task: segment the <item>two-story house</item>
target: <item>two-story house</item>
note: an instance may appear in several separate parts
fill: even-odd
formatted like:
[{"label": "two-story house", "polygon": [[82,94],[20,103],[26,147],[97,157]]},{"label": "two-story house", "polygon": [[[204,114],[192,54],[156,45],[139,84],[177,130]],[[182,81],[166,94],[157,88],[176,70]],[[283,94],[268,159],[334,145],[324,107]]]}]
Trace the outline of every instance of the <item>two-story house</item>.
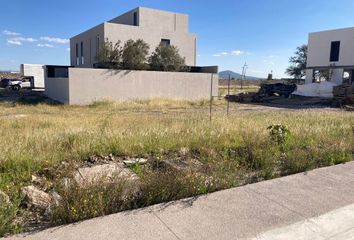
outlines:
[{"label": "two-story house", "polygon": [[141,7],[139,7],[109,21],[103,23],[74,37],[70,39],[70,44],[71,66],[78,67],[89,68],[93,67],[96,62],[96,57],[99,51],[101,45],[106,39],[113,43],[120,41],[122,45],[130,39],[136,40],[143,39],[150,47],[150,53],[154,51],[156,47],[161,44],[170,44],[178,47],[180,55],[185,58],[187,66],[196,66],[196,35],[189,32],[189,19],[188,15],[158,10]]}]

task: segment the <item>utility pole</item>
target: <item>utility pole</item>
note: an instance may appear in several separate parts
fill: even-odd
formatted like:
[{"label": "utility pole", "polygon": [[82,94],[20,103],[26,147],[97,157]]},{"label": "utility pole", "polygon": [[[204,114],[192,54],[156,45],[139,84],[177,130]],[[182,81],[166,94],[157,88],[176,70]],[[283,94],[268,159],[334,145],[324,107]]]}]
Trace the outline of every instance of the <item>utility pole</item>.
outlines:
[{"label": "utility pole", "polygon": [[241,89],[243,89],[243,81],[245,80],[246,76],[246,74],[248,66],[246,62],[245,63],[243,67],[242,73],[241,84]]}]

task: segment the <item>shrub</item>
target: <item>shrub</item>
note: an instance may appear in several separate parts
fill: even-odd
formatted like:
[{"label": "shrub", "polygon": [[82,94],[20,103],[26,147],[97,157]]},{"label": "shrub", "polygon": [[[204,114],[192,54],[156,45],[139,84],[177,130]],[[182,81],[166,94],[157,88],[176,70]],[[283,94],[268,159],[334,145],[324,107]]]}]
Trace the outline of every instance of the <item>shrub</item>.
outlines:
[{"label": "shrub", "polygon": [[0,237],[2,237],[6,235],[7,234],[12,234],[21,232],[21,226],[19,222],[20,221],[16,221],[16,216],[18,207],[18,201],[14,203],[8,203],[3,199],[2,199],[0,194]]},{"label": "shrub", "polygon": [[102,67],[103,67],[111,69],[118,69],[121,67],[122,55],[122,48],[120,45],[121,42],[119,40],[118,42],[114,44],[106,39],[104,43],[101,46],[97,55],[96,60],[101,68]]},{"label": "shrub", "polygon": [[269,131],[270,136],[271,140],[276,142],[276,143],[280,145],[285,143],[288,139],[290,135],[290,131],[289,130],[286,126],[278,124],[276,125],[272,125],[267,128]]},{"label": "shrub", "polygon": [[150,66],[152,70],[165,71],[179,71],[182,66],[185,66],[185,59],[180,56],[178,48],[175,46],[160,44],[155,50],[155,51],[151,56],[149,59]]},{"label": "shrub", "polygon": [[133,70],[142,70],[147,69],[147,56],[149,52],[149,45],[142,40],[143,39],[139,39],[135,41],[133,40],[128,40],[125,44],[122,51],[122,65],[124,69]]},{"label": "shrub", "polygon": [[51,222],[54,224],[65,224],[87,219],[105,215],[131,208],[125,204],[128,204],[123,197],[124,196],[123,191],[125,183],[121,181],[115,180],[114,181],[107,183],[100,181],[94,184],[82,187],[77,184],[73,184],[68,187],[60,186],[57,189],[62,198],[59,205],[54,207],[51,212]]}]

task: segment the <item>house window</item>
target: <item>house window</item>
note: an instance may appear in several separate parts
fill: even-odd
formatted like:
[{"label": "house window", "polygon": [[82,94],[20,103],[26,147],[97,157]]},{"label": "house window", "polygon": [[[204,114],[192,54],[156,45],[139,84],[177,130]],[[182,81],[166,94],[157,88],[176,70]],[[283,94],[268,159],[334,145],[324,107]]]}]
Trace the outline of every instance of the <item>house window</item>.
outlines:
[{"label": "house window", "polygon": [[97,58],[99,54],[100,44],[100,40],[99,35],[97,35],[96,40],[96,58]]},{"label": "house window", "polygon": [[81,55],[81,63],[83,66],[84,62],[84,45],[82,41],[81,43],[80,49]]},{"label": "house window", "polygon": [[138,26],[138,17],[137,12],[134,12],[133,17],[133,24],[134,26]]},{"label": "house window", "polygon": [[161,39],[161,45],[170,45],[171,42],[170,39]]},{"label": "house window", "polygon": [[339,61],[340,49],[340,41],[335,41],[331,43],[331,49],[330,58],[330,62],[337,62]]},{"label": "house window", "polygon": [[79,65],[79,46],[77,42],[76,45],[76,65]]},{"label": "house window", "polygon": [[331,77],[332,73],[331,75],[331,70],[329,69],[314,69],[313,74],[313,83],[319,83],[327,81],[330,81]]}]

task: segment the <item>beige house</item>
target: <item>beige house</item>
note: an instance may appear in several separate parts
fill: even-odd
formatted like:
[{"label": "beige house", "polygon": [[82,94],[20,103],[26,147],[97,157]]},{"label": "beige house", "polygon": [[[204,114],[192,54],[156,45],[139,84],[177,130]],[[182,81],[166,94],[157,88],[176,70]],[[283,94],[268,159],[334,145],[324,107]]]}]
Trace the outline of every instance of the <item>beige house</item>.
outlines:
[{"label": "beige house", "polygon": [[96,62],[96,58],[100,45],[107,39],[115,44],[118,40],[123,43],[130,39],[136,40],[143,39],[150,47],[152,53],[159,44],[169,44],[177,46],[182,57],[185,57],[187,66],[196,66],[196,35],[189,32],[189,19],[188,15],[158,10],[139,7],[109,21],[103,23],[74,37],[70,39],[71,59],[71,66],[89,68],[93,67]]}]

